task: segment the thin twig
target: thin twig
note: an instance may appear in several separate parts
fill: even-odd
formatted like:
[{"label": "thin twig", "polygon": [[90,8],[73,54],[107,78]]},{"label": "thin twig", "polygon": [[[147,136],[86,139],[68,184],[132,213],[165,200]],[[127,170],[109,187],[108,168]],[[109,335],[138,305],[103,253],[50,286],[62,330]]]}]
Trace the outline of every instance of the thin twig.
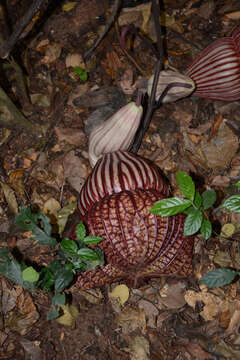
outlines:
[{"label": "thin twig", "polygon": [[120,8],[121,0],[115,0],[114,3],[111,15],[107,22],[105,27],[99,37],[95,44],[84,54],[84,60],[86,60],[91,56],[92,52],[96,49],[103,39],[110,29],[113,23],[119,9]]},{"label": "thin twig", "polygon": [[0,58],[4,59],[8,57],[10,52],[11,52],[22,33],[28,24],[29,24],[36,13],[40,8],[42,4],[42,3],[47,0],[33,0],[32,4],[26,13],[21,19],[19,23],[16,25],[15,29],[8,40],[0,47]]},{"label": "thin twig", "polygon": [[161,28],[159,21],[160,15],[160,7],[156,0],[152,0],[152,10],[157,38],[158,60],[155,67],[154,77],[153,84],[150,97],[148,103],[147,111],[145,116],[138,130],[133,144],[130,150],[133,153],[137,153],[141,145],[142,139],[145,133],[149,126],[152,116],[154,109],[156,95],[156,91],[160,72],[163,67],[163,61],[164,57],[163,50],[163,44]]}]

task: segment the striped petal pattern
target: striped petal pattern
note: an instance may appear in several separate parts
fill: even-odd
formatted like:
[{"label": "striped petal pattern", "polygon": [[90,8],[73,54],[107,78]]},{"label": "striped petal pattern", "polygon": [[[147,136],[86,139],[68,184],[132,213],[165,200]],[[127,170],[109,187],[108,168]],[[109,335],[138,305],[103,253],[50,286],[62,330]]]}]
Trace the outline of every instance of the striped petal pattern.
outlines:
[{"label": "striped petal pattern", "polygon": [[[169,88],[165,95],[163,96],[162,103],[167,103],[174,102],[182,98],[189,96],[194,91],[195,87],[194,81],[188,76],[182,74],[178,72],[170,70],[161,71],[159,76],[156,93],[156,100],[158,101],[160,97],[167,89],[168,86]],[[151,88],[152,90],[154,75],[148,81],[148,90],[147,90],[149,97],[151,94]]]},{"label": "striped petal pattern", "polygon": [[118,111],[110,118],[102,124],[93,130],[89,138],[89,158],[91,166],[93,167],[97,161],[103,154],[119,150],[128,150],[134,139],[134,137],[139,126],[143,110],[141,106],[137,106],[134,102],[130,102]]},{"label": "striped petal pattern", "polygon": [[88,271],[79,275],[77,283],[80,288],[85,289],[102,285],[117,280],[126,279],[135,286],[138,279],[168,275],[188,276],[191,272],[191,266],[193,239],[189,237],[184,237],[183,233],[185,216],[181,214],[166,218],[162,218],[153,214],[148,211],[156,201],[169,195],[169,189],[158,168],[139,156],[123,151],[105,154],[97,163],[81,190],[78,205],[78,209],[82,220],[87,226],[90,233],[103,237],[104,241],[99,245],[105,254],[106,265],[94,271]]},{"label": "striped petal pattern", "polygon": [[240,99],[240,27],[231,35],[233,36],[219,39],[215,41],[202,51],[200,53],[197,57],[186,69],[185,74],[192,78],[196,84],[196,89],[193,95],[204,98],[228,101],[234,101]]}]

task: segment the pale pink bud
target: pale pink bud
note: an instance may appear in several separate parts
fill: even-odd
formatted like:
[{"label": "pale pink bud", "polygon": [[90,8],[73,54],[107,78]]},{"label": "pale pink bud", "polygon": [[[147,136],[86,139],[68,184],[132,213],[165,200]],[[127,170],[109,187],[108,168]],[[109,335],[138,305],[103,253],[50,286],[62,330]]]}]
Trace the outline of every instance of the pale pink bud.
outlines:
[{"label": "pale pink bud", "polygon": [[102,124],[95,128],[90,135],[89,140],[89,158],[91,166],[93,167],[97,161],[102,155],[107,153],[112,152],[119,150],[128,150],[132,143],[134,139],[137,130],[139,126],[143,110],[141,106],[137,106],[134,102],[130,102],[115,113],[115,114]]}]

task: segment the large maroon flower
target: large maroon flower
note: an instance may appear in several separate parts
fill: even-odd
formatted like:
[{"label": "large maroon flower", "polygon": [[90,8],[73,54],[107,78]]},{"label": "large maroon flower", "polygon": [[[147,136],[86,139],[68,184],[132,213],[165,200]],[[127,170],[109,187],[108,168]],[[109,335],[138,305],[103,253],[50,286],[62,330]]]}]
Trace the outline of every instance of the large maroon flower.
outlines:
[{"label": "large maroon flower", "polygon": [[136,155],[123,151],[117,151],[105,154],[96,164],[81,190],[78,203],[78,208],[81,219],[87,226],[90,233],[103,237],[104,241],[99,245],[105,254],[106,265],[92,271],[86,271],[78,276],[77,285],[83,289],[97,287],[117,280],[126,279],[135,285],[139,278],[145,278],[169,275],[188,276],[191,272],[192,250],[193,241],[192,237],[183,237],[184,215],[180,214],[166,218],[162,218],[149,212],[149,210],[156,201],[165,197],[169,196],[169,188],[156,166]]}]

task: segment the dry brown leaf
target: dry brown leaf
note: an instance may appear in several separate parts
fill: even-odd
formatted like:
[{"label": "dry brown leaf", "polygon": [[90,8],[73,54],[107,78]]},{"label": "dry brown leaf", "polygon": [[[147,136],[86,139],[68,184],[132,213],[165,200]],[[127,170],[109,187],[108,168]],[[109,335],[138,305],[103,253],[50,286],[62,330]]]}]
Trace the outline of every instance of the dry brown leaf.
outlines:
[{"label": "dry brown leaf", "polygon": [[239,20],[240,18],[240,11],[236,11],[228,13],[223,16],[223,20],[231,19],[232,20]]},{"label": "dry brown leaf", "polygon": [[74,151],[71,151],[65,155],[63,159],[63,163],[64,173],[65,177],[73,188],[79,192],[80,192],[82,186],[86,179],[88,174],[86,165],[84,163],[78,156],[76,156]]},{"label": "dry brown leaf", "polygon": [[228,187],[230,185],[230,181],[229,177],[222,175],[218,175],[214,177],[211,183],[211,185],[215,186],[224,187]]},{"label": "dry brown leaf", "polygon": [[68,12],[74,8],[76,6],[77,2],[68,2],[62,5],[62,9],[64,12]]},{"label": "dry brown leaf", "polygon": [[122,332],[126,334],[138,329],[144,333],[145,333],[146,329],[146,317],[144,311],[140,309],[132,308],[134,307],[129,307],[117,314],[115,319],[118,325],[122,327]]},{"label": "dry brown leaf", "polygon": [[57,322],[63,325],[72,326],[70,327],[75,328],[77,318],[79,313],[76,307],[72,305],[65,305],[61,307],[64,313],[63,314],[63,315],[56,319]]},{"label": "dry brown leaf", "polygon": [[215,264],[217,264],[221,267],[228,267],[232,266],[232,262],[229,253],[221,251],[217,251],[217,252],[214,256],[213,260]]},{"label": "dry brown leaf", "polygon": [[87,140],[86,136],[83,131],[84,130],[73,128],[68,128],[56,127],[55,130],[57,136],[60,142],[64,140],[70,144],[78,146],[82,146],[86,144]]},{"label": "dry brown leaf", "polygon": [[20,340],[20,342],[24,349],[26,354],[28,355],[31,360],[41,360],[43,359],[43,355],[39,346],[40,345],[36,345],[35,342],[33,342],[27,339],[24,338]]},{"label": "dry brown leaf", "polygon": [[100,289],[90,289],[86,291],[82,290],[79,290],[79,288],[77,288],[78,293],[84,297],[87,301],[93,304],[98,304],[102,301],[103,297],[103,295]]},{"label": "dry brown leaf", "polygon": [[3,190],[4,195],[10,209],[14,214],[17,214],[18,212],[18,206],[14,191],[12,190],[10,186],[2,182],[0,182],[1,186]]},{"label": "dry brown leaf", "polygon": [[189,341],[189,342],[186,346],[186,351],[191,355],[193,359],[202,360],[209,360],[214,359],[213,356],[203,350],[200,345],[197,344]]},{"label": "dry brown leaf", "polygon": [[33,312],[26,314],[21,314],[14,312],[8,314],[5,321],[5,325],[6,329],[13,331],[15,331],[23,335],[27,334],[31,329],[33,324],[36,323],[39,318],[39,315],[37,311],[33,311]]},{"label": "dry brown leaf", "polygon": [[21,169],[17,169],[11,172],[9,176],[9,181],[12,186],[17,193],[21,196],[23,197],[24,195],[24,187],[23,178],[24,172],[23,168],[19,168]]},{"label": "dry brown leaf", "polygon": [[65,63],[67,68],[70,67],[76,67],[78,66],[85,70],[86,68],[86,67],[81,54],[75,53],[73,54],[68,54],[66,58]]},{"label": "dry brown leaf", "polygon": [[54,215],[56,219],[57,218],[59,210],[61,209],[61,205],[60,204],[57,200],[53,198],[49,198],[45,203],[43,207],[42,212],[47,215],[47,214]]},{"label": "dry brown leaf", "polygon": [[143,309],[146,315],[147,319],[147,326],[153,328],[157,327],[156,326],[156,317],[157,317],[159,312],[156,306],[151,303],[151,302],[144,299],[141,299],[138,303],[138,307],[141,309]]},{"label": "dry brown leaf", "polygon": [[119,300],[119,304],[122,305],[128,300],[129,296],[129,288],[124,284],[120,284],[122,285],[116,285],[118,286],[114,287],[113,291],[109,293],[109,297],[114,299],[118,299]]},{"label": "dry brown leaf", "polygon": [[159,298],[158,296],[159,306],[163,305],[169,309],[179,308],[183,307],[186,303],[184,296],[186,285],[184,282],[178,281],[174,281],[172,282],[166,283],[159,293],[160,294]]},{"label": "dry brown leaf", "polygon": [[40,93],[36,93],[34,94],[30,94],[30,96],[32,104],[42,107],[49,107],[50,105],[50,100],[48,95]]},{"label": "dry brown leaf", "polygon": [[150,347],[149,342],[145,337],[141,336],[137,336],[135,337],[129,341],[129,345],[131,357],[130,359],[133,360],[149,360],[150,358]]},{"label": "dry brown leaf", "polygon": [[69,215],[73,214],[76,209],[77,204],[76,201],[72,201],[67,205],[61,209],[60,209],[56,215],[58,227],[58,231],[60,236],[63,231],[67,222]]},{"label": "dry brown leaf", "polygon": [[41,59],[41,63],[48,65],[49,64],[56,61],[60,56],[62,49],[62,45],[57,43],[51,43],[45,47],[45,56]]},{"label": "dry brown leaf", "polygon": [[214,320],[214,319],[220,311],[223,303],[223,300],[219,297],[206,291],[196,292],[192,290],[188,290],[185,294],[185,299],[188,304],[189,305],[194,308],[195,308],[197,301],[201,302],[205,304],[202,311],[201,310],[200,314],[204,319],[205,321],[209,321]]}]

